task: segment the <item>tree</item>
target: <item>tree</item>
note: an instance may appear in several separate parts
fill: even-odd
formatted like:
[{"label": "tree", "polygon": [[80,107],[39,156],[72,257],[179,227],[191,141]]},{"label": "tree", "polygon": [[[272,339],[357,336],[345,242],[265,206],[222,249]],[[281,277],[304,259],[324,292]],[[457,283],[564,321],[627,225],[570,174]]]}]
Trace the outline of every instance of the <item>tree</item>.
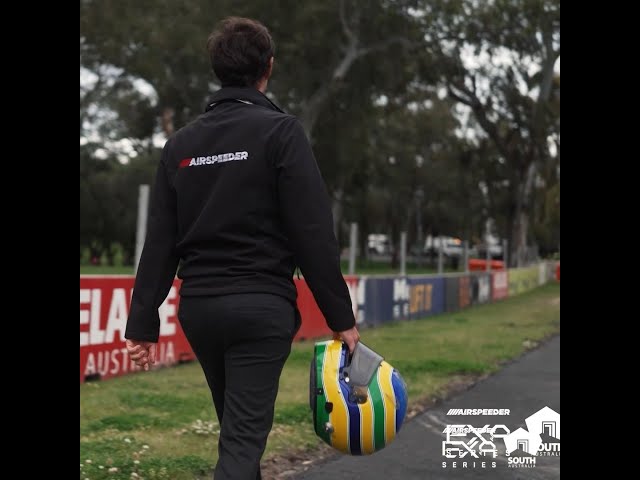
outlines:
[{"label": "tree", "polygon": [[135,247],[135,230],[137,218],[137,199],[138,185],[152,183],[159,153],[155,150],[150,154],[137,156],[126,165],[122,164],[112,156],[102,160],[95,158],[90,146],[85,146],[81,148],[80,171],[80,249],[90,248],[91,256],[99,258],[105,253],[111,263],[112,255],[112,247],[116,244],[122,245],[127,260],[132,261]]},{"label": "tree", "polygon": [[[468,108],[477,127],[491,143],[497,153],[486,161],[500,163],[493,171],[501,171],[503,178],[498,183],[507,190],[508,203],[497,206],[507,213],[507,237],[510,241],[512,264],[520,265],[524,260],[527,246],[532,236],[529,229],[535,201],[534,186],[540,175],[540,168],[552,154],[548,144],[555,139],[559,142],[559,114],[550,107],[554,97],[554,69],[560,54],[559,0],[497,0],[490,2],[480,2],[465,0],[454,2],[444,0],[424,5],[425,32],[434,40],[441,61],[442,79],[451,97]],[[474,58],[482,58],[481,62],[473,62]],[[486,187],[491,188],[495,182],[489,182]]]},{"label": "tree", "polygon": [[[115,112],[115,117],[120,120],[121,130],[112,121],[106,128],[110,135],[128,135],[141,150],[149,147],[152,134],[161,130],[168,135],[201,112],[207,97],[215,88],[215,79],[210,70],[205,49],[206,38],[222,14],[247,16],[260,19],[269,27],[276,42],[275,72],[269,87],[270,95],[287,110],[297,114],[318,152],[334,149],[333,139],[316,132],[320,120],[333,123],[332,128],[322,128],[326,132],[334,128],[344,132],[366,131],[367,113],[374,98],[391,89],[401,89],[415,76],[412,72],[412,50],[422,45],[417,22],[408,12],[413,2],[399,1],[391,3],[366,0],[357,1],[319,2],[308,0],[300,2],[243,1],[171,0],[130,2],[125,0],[84,0],[81,4],[81,65],[98,76],[97,86],[84,103],[97,102]],[[334,199],[334,215],[339,226],[343,199],[353,156],[344,154],[325,158],[340,159],[345,169],[326,165],[328,187]],[[135,88],[139,79],[154,88],[154,99],[145,103]],[[128,99],[137,99],[137,109],[126,109]],[[350,122],[344,113],[352,113],[354,122]],[[157,119],[149,124],[150,116]],[[81,101],[81,130],[83,110]],[[338,106],[347,103],[348,109]]]},{"label": "tree", "polygon": [[470,237],[480,235],[486,219],[491,217],[517,254],[509,257],[522,262],[526,245],[534,242],[547,250],[559,242],[559,76],[554,83],[553,70],[559,54],[559,2],[550,0],[437,0],[423,1],[337,0],[333,2],[300,1],[232,0],[81,0],[80,75],[92,79],[81,83],[81,244],[107,250],[111,242],[123,242],[132,251],[138,183],[147,183],[158,159],[157,134],[167,136],[200,114],[217,85],[206,55],[206,38],[222,16],[235,15],[257,18],[268,26],[276,42],[276,63],[268,94],[287,111],[297,115],[308,133],[333,202],[335,226],[339,239],[346,240],[346,220],[359,222],[363,253],[368,232],[392,233],[396,243],[403,229],[416,244],[419,232]]}]

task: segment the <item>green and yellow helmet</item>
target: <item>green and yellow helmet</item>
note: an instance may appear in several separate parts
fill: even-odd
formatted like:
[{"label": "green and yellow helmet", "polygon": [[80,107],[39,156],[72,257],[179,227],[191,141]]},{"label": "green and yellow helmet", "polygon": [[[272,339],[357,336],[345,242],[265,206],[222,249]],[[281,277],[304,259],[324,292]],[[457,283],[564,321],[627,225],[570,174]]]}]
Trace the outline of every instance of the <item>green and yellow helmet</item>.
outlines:
[{"label": "green and yellow helmet", "polygon": [[406,385],[399,373],[378,354],[359,342],[351,356],[346,345],[340,339],[316,343],[310,373],[310,404],[313,414],[315,433],[325,442],[334,448],[346,454],[363,455],[374,453],[392,442],[402,425],[407,409],[407,392]]}]

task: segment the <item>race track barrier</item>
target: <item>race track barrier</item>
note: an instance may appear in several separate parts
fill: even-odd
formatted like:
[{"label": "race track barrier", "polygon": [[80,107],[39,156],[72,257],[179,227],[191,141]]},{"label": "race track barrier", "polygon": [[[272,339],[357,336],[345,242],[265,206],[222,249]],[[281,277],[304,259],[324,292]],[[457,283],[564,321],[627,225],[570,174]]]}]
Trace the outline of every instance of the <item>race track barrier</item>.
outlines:
[{"label": "race track barrier", "polygon": [[408,292],[406,286],[406,278],[398,276],[392,277],[376,277],[366,277],[364,289],[365,289],[364,315],[361,325],[369,327],[380,325],[379,324],[407,318],[408,312]]},{"label": "race track barrier", "polygon": [[539,285],[539,270],[537,266],[532,267],[510,269],[508,273],[509,296],[514,296],[532,289]]},{"label": "race track barrier", "polygon": [[482,304],[491,301],[491,274],[487,273],[478,273],[470,276],[471,282],[471,301],[473,305]]},{"label": "race track barrier", "polygon": [[410,319],[417,319],[445,312],[445,281],[443,277],[425,276],[410,276],[407,280],[409,287],[409,307],[408,311]]},{"label": "race track barrier", "polygon": [[[530,290],[539,285],[555,279],[559,262],[542,262],[532,267],[465,274],[391,276],[345,276],[357,324],[361,328],[368,328],[391,322],[418,319],[445,312],[456,311],[470,306],[498,300]],[[105,379],[141,370],[127,356],[124,334],[135,277],[130,275],[80,275],[80,382],[96,379]],[[176,279],[166,299],[160,308],[160,335],[158,345],[158,365],[167,366],[196,359],[178,322],[180,280]],[[308,340],[332,334],[304,279],[295,279],[298,295],[298,308],[302,317],[302,323],[294,340]]]},{"label": "race track barrier", "polygon": [[[134,276],[80,276],[80,382],[90,379],[104,379],[122,375],[134,371],[141,370],[128,357],[125,346],[124,335],[134,281]],[[178,294],[180,281],[176,279],[166,299],[159,309],[160,323],[160,333],[157,351],[157,364],[166,366],[195,359],[194,355],[180,326],[177,316],[179,300]]]},{"label": "race track barrier", "polygon": [[[305,340],[330,335],[332,332],[328,327],[324,318],[305,280],[296,278],[294,280],[298,293],[297,305],[303,320],[294,340]],[[348,287],[355,319],[358,319],[359,280],[357,276],[353,275],[347,275],[344,277]]]},{"label": "race track barrier", "polygon": [[445,277],[445,311],[451,312],[468,307],[471,303],[471,287],[469,275],[452,274]]},{"label": "race track barrier", "polygon": [[491,273],[491,288],[492,294],[491,299],[494,301],[499,300],[505,298],[509,295],[509,283],[508,279],[510,270],[504,271],[497,271]]}]

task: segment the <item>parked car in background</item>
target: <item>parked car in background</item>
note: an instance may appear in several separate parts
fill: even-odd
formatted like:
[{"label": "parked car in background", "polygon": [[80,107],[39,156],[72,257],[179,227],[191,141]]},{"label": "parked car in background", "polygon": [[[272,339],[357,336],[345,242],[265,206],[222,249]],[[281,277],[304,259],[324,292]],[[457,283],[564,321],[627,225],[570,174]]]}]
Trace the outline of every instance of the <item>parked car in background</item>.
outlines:
[{"label": "parked car in background", "polygon": [[475,246],[477,250],[477,256],[480,258],[486,258],[487,252],[487,246],[488,244],[490,258],[495,259],[503,259],[503,248],[501,239],[492,235],[489,235],[484,243],[481,243]]},{"label": "parked car in background", "polygon": [[367,238],[368,242],[368,250],[370,254],[383,255],[388,255],[392,253],[392,247],[390,239],[388,235],[384,234],[369,234]]},{"label": "parked car in background", "polygon": [[430,235],[425,238],[424,253],[431,261],[437,261],[441,244],[442,246],[444,261],[445,265],[449,265],[453,268],[458,268],[464,254],[463,245],[463,241],[457,237],[447,236],[432,236]]}]

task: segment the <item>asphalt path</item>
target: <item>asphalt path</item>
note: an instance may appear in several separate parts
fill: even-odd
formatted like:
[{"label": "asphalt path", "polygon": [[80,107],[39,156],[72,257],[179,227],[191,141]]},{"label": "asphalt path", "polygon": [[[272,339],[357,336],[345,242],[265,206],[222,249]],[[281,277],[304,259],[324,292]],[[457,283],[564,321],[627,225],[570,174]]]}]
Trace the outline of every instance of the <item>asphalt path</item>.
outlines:
[{"label": "asphalt path", "polygon": [[[405,424],[394,442],[384,449],[370,456],[335,456],[295,477],[300,480],[357,479],[367,480],[420,479],[438,480],[443,479],[515,479],[522,480],[555,479],[560,478],[560,456],[535,456],[535,467],[514,467],[506,456],[504,440],[495,439],[498,456],[472,458],[469,454],[464,458],[449,459],[443,455],[443,441],[447,440],[443,430],[449,425],[470,425],[474,427],[503,424],[513,432],[519,427],[526,428],[525,419],[546,406],[560,414],[560,337],[559,334],[535,350],[530,351],[495,374],[476,384],[471,388],[433,408],[422,413]],[[447,415],[451,409],[485,409],[509,409],[509,415],[475,416]],[[559,442],[543,435],[543,440]]]}]

